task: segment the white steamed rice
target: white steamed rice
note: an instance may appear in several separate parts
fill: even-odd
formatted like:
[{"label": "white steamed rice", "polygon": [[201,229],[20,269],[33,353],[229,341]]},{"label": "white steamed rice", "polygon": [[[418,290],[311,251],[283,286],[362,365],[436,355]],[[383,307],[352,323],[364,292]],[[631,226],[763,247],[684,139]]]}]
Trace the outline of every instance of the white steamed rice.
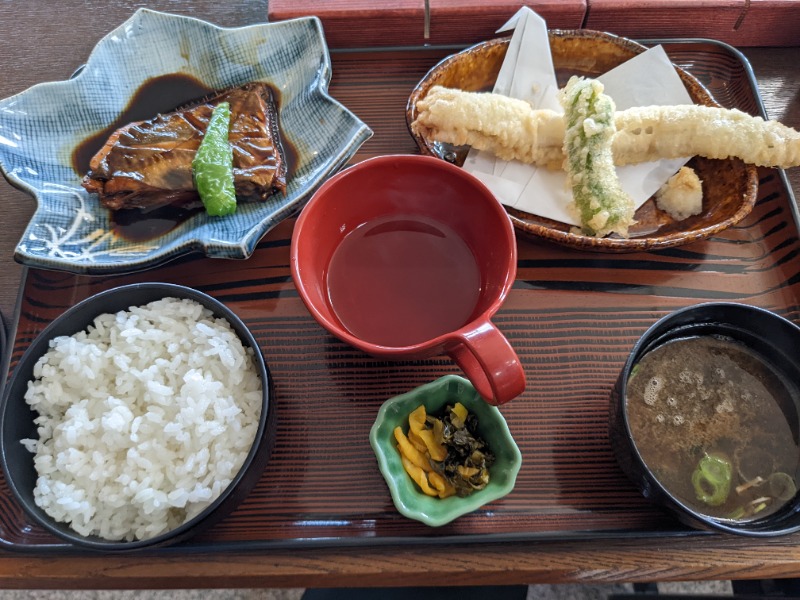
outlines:
[{"label": "white steamed rice", "polygon": [[167,298],[123,312],[100,315],[85,331],[51,340],[49,351],[38,360],[24,399],[36,410],[39,439],[22,441],[35,456],[35,466],[39,476],[34,493],[36,504],[58,521],[66,522],[81,535],[96,535],[109,540],[149,539],[174,528],[197,515],[220,495],[241,467],[255,439],[262,402],[262,385],[250,347],[245,347],[227,321],[213,316],[209,310],[193,300]]}]

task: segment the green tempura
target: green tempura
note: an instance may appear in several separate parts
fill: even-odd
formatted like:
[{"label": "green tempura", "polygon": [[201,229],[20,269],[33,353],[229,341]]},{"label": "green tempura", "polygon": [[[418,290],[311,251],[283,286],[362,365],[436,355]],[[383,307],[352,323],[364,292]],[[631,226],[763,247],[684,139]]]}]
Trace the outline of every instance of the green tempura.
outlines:
[{"label": "green tempura", "polygon": [[208,214],[214,216],[224,216],[234,213],[236,209],[236,200],[233,173],[233,152],[228,140],[230,119],[230,107],[228,102],[221,102],[214,109],[204,136],[192,164],[195,186]]},{"label": "green tempura", "polygon": [[562,92],[560,99],[565,112],[566,129],[564,151],[567,157],[565,167],[584,233],[601,237],[612,232],[627,237],[629,227],[633,222],[634,206],[632,200],[622,189],[618,180],[612,154],[612,139],[616,130],[614,122],[615,106],[612,99],[603,93],[603,85],[596,80],[572,77]]}]

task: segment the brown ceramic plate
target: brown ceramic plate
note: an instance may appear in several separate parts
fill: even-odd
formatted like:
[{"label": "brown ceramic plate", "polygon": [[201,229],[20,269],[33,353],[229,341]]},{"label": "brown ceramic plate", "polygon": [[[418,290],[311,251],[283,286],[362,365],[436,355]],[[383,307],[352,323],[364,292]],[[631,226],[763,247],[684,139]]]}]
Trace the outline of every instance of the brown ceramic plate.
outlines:
[{"label": "brown ceramic plate", "polygon": [[[703,213],[681,221],[675,221],[666,213],[657,208],[652,198],[645,202],[635,213],[636,224],[630,228],[630,238],[612,236],[601,238],[574,233],[569,225],[510,208],[508,212],[518,232],[583,249],[610,252],[628,252],[667,248],[707,238],[737,223],[751,211],[756,200],[758,184],[756,168],[737,159],[717,160],[695,157],[689,162],[703,182]],[[627,39],[604,33],[587,30],[562,31],[554,30],[549,32],[552,57],[560,86],[564,85],[571,75],[598,76],[644,51],[646,47]],[[412,92],[407,105],[406,118],[409,125],[416,117],[416,106],[434,84],[471,91],[486,91],[492,88],[507,50],[509,37],[480,43],[445,59],[428,72]],[[420,151],[462,165],[469,148],[440,143],[414,135]],[[691,74],[675,67],[695,104],[718,106],[709,92]]]}]

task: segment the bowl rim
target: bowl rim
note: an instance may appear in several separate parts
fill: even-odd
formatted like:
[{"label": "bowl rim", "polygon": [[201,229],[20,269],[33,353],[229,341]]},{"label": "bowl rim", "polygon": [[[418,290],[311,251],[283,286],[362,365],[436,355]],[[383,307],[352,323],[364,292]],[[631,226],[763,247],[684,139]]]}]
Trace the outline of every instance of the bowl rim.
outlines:
[{"label": "bowl rim", "polygon": [[[483,401],[480,396],[468,380],[458,375],[448,374],[388,399],[381,405],[369,434],[370,444],[375,454],[379,470],[389,489],[395,508],[405,517],[419,521],[431,527],[440,527],[453,521],[509,494],[515,486],[517,477],[522,465],[522,455],[511,433],[505,418],[498,408]],[[450,510],[440,516],[432,515],[422,510],[414,508],[405,501],[406,496],[397,480],[398,475],[409,477],[403,469],[397,474],[390,469],[387,453],[394,450],[386,430],[389,426],[388,412],[397,404],[410,401],[429,390],[446,386],[455,381],[465,390],[470,390],[477,404],[486,409],[483,416],[491,415],[492,425],[496,427],[498,432],[495,440],[503,440],[511,457],[505,482],[493,489],[479,490],[464,498],[453,496],[443,499],[432,499],[413,487],[414,496],[423,499],[434,500],[438,503],[447,503]]]},{"label": "bowl rim", "polygon": [[[420,356],[438,351],[447,342],[462,333],[468,333],[475,329],[475,324],[482,320],[490,320],[506,300],[513,286],[516,276],[517,248],[514,229],[503,207],[488,188],[478,178],[454,165],[428,155],[400,154],[388,154],[368,158],[342,170],[325,181],[315,192],[298,217],[293,230],[290,245],[290,271],[297,292],[309,312],[329,333],[355,347],[374,356],[386,356],[411,355]],[[495,199],[498,217],[504,214],[503,228],[507,222],[509,261],[514,267],[507,273],[502,287],[497,294],[497,298],[488,309],[473,317],[461,327],[453,331],[444,333],[424,341],[405,346],[391,346],[365,341],[353,334],[344,327],[326,316],[308,297],[308,278],[301,262],[302,251],[300,239],[309,227],[308,223],[314,213],[323,210],[317,207],[331,187],[345,184],[347,178],[388,163],[395,163],[402,167],[411,166],[443,171],[468,183],[484,196]]]},{"label": "bowl rim", "polygon": [[[573,232],[570,226],[506,206],[510,218],[517,231],[533,239],[544,239],[567,247],[606,253],[624,253],[666,249],[702,240],[736,225],[752,211],[758,199],[758,173],[755,165],[743,163],[745,171],[746,184],[741,203],[734,214],[723,220],[692,231],[675,231],[662,235],[649,235],[627,238],[606,237],[600,238]],[[503,36],[479,42],[444,58],[431,68],[415,86],[410,95],[406,107],[406,125],[420,152],[443,160],[426,140],[411,130],[411,124],[416,117],[416,104],[432,85],[431,79],[438,72],[466,55],[509,44],[511,36]],[[602,31],[587,29],[548,29],[549,38],[570,39],[589,38],[613,45],[638,54],[647,50],[647,46],[628,38]],[[704,103],[710,106],[720,106],[706,87],[693,75],[681,67],[672,64],[685,86],[688,82],[698,91]],[[527,218],[534,218],[539,222],[530,222]],[[567,227],[563,232],[555,226]],[[743,162],[732,158],[727,160]]]},{"label": "bowl rim", "polygon": [[[632,368],[646,354],[671,339],[681,338],[680,333],[704,325],[715,327],[733,326],[728,318],[704,319],[685,324],[678,322],[682,317],[704,311],[734,311],[744,314],[759,315],[793,331],[795,336],[800,340],[800,325],[768,309],[740,302],[712,301],[689,305],[666,314],[655,322],[638,338],[627,357],[619,376],[619,393],[614,402],[618,404],[626,443],[630,452],[644,472],[648,482],[655,487],[657,494],[666,500],[665,505],[681,520],[699,528],[752,537],[774,537],[800,531],[800,518],[794,526],[753,528],[774,516],[798,512],[799,508],[792,508],[793,501],[786,502],[778,511],[762,519],[752,519],[745,521],[727,521],[697,511],[675,496],[653,473],[647,462],[643,459],[631,428],[628,415],[627,386]],[[800,420],[800,405],[798,405],[798,417]],[[798,502],[796,495],[794,505]]]},{"label": "bowl rim", "polygon": [[[223,515],[215,515],[221,505],[227,502],[253,468],[262,469],[268,460],[274,440],[275,414],[273,380],[257,340],[243,321],[221,301],[195,288],[173,283],[152,281],[116,286],[99,292],[80,301],[52,320],[33,340],[16,363],[11,376],[7,381],[0,400],[0,462],[6,482],[17,502],[32,521],[60,539],[89,550],[116,552],[124,552],[170,545],[184,540],[196,533],[195,528],[201,525],[210,525]],[[73,530],[68,523],[60,523],[61,527],[54,525],[55,520],[37,506],[32,506],[20,490],[14,475],[15,468],[9,469],[7,445],[19,442],[6,431],[6,417],[10,404],[15,401],[26,404],[24,398],[11,398],[12,390],[22,377],[21,366],[35,363],[42,354],[37,347],[53,339],[53,332],[77,314],[110,297],[124,297],[133,291],[153,292],[154,297],[146,302],[168,297],[196,300],[218,317],[224,317],[242,342],[253,349],[253,357],[258,375],[262,382],[262,399],[258,425],[255,436],[242,465],[230,482],[217,498],[191,519],[172,529],[151,538],[129,541],[104,540],[98,536],[84,536]],[[74,328],[73,334],[86,329],[93,321],[94,317],[85,326]],[[93,312],[95,317],[112,311]]]}]

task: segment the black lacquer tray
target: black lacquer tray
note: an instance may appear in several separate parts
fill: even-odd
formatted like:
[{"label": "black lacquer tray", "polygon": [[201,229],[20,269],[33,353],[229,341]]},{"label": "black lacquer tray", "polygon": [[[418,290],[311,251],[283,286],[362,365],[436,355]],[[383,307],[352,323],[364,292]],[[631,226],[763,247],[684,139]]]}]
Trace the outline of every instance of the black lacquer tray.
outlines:
[{"label": "black lacquer tray", "polygon": [[[272,457],[257,487],[235,512],[207,532],[180,547],[193,550],[418,543],[705,535],[689,530],[643,499],[614,462],[607,434],[609,392],[635,340],[658,318],[679,307],[711,300],[739,301],[771,309],[797,322],[800,318],[800,247],[797,212],[783,172],[761,168],[758,204],[742,223],[708,240],[662,251],[611,255],[573,249],[520,238],[517,282],[495,320],[516,349],[527,371],[528,387],[524,395],[501,408],[524,457],[515,490],[506,497],[436,530],[396,513],[368,442],[368,432],[383,400],[458,369],[445,357],[423,361],[392,363],[371,358],[329,336],[309,315],[291,283],[288,261],[293,221],[286,221],[268,234],[246,262],[185,257],[160,268],[131,275],[95,278],[31,269],[26,272],[9,342],[11,368],[32,339],[52,319],[79,300],[103,289],[135,281],[158,280],[190,285],[222,300],[246,321],[260,343],[274,378],[278,431]],[[404,112],[409,93],[428,69],[455,48],[334,51],[331,93],[371,126],[375,134],[355,158],[417,151],[406,128]],[[722,105],[761,115],[763,110],[750,68],[742,55],[727,45],[707,40],[663,41],[673,61],[697,77]],[[16,550],[68,552],[75,551],[29,523],[0,476],[0,546]]]}]

